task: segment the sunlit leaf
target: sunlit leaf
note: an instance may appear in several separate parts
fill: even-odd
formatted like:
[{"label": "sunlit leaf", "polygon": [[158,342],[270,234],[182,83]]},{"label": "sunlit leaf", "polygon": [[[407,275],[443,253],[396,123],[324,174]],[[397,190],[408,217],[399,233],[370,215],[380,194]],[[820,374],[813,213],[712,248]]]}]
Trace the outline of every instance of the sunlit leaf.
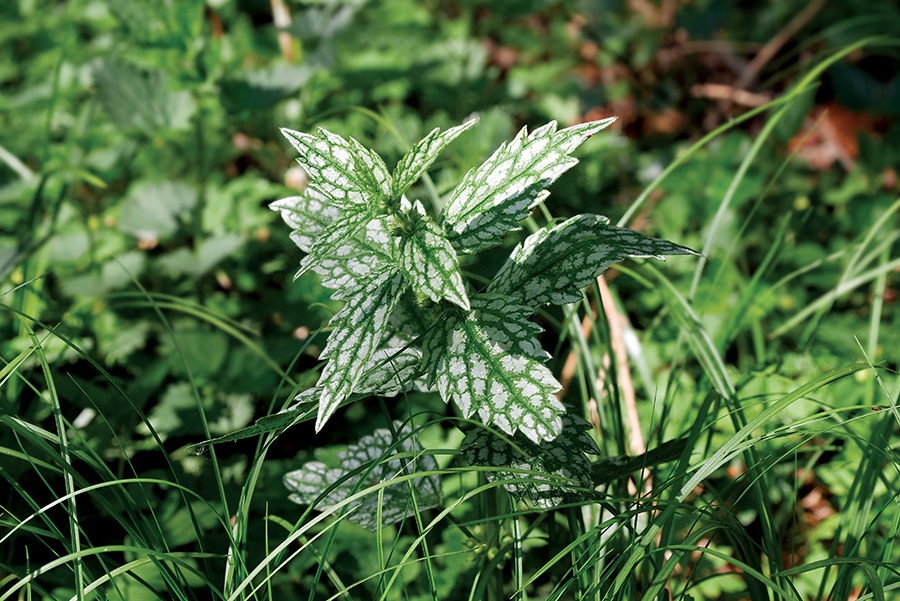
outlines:
[{"label": "sunlit leaf", "polygon": [[352,205],[362,205],[372,208],[390,193],[390,177],[387,169],[380,157],[352,138],[348,140],[319,127],[315,135],[282,128],[282,133],[301,155],[296,160],[307,172],[309,186],[323,195],[331,203],[343,208]]},{"label": "sunlit leaf", "polygon": [[613,122],[613,118],[582,124],[558,131],[554,121],[528,134],[524,127],[513,141],[501,145],[494,154],[481,165],[469,171],[454,191],[442,214],[441,223],[458,252],[473,253],[499,244],[506,233],[517,228],[518,222],[528,216],[529,212],[548,195],[546,190],[560,175],[578,162],[571,154],[581,143]]},{"label": "sunlit leaf", "polygon": [[366,367],[385,335],[385,329],[391,312],[405,284],[405,280],[399,272],[386,271],[380,274],[378,279],[372,282],[372,287],[350,298],[345,306],[330,322],[333,327],[326,346],[320,357],[329,359],[318,383],[321,391],[316,430],[320,430],[334,411],[351,393],[364,374]]},{"label": "sunlit leaf", "polygon": [[515,248],[488,288],[489,292],[507,295],[510,301],[533,307],[543,304],[562,304],[574,302],[582,298],[581,290],[587,286],[610,265],[628,258],[647,257],[661,258],[665,255],[697,254],[692,250],[667,241],[648,237],[636,231],[610,226],[606,217],[594,215],[580,215],[551,228],[545,228],[533,234]]},{"label": "sunlit leaf", "polygon": [[437,127],[433,130],[410,150],[405,155],[394,169],[392,181],[392,194],[395,198],[399,197],[414,183],[421,177],[446,146],[460,134],[478,121],[474,119],[463,124],[442,132]]},{"label": "sunlit leaf", "polygon": [[436,382],[444,401],[454,401],[467,418],[477,412],[484,423],[493,423],[509,435],[519,431],[535,442],[556,437],[562,426],[560,416],[565,410],[555,395],[561,386],[540,360],[545,356],[534,337],[536,326],[525,319],[532,311],[528,308],[510,304],[501,295],[480,295],[471,298],[472,310],[469,314],[455,309],[445,311],[436,324],[426,335],[424,343],[424,360],[430,383]]},{"label": "sunlit leaf", "polygon": [[414,231],[407,233],[402,239],[400,252],[403,270],[414,290],[436,302],[445,299],[467,310],[469,305],[456,254],[443,231],[427,214],[422,204],[416,200],[409,212],[410,218],[414,223]]}]

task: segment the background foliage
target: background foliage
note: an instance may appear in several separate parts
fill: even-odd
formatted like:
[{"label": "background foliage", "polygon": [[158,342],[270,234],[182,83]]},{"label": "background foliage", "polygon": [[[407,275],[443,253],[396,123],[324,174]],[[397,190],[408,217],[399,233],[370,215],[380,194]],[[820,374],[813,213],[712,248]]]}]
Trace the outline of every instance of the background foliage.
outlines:
[{"label": "background foliage", "polygon": [[[438,599],[501,598],[526,590],[530,598],[652,598],[665,587],[680,599],[875,598],[898,587],[896,535],[900,526],[896,450],[900,311],[897,303],[900,75],[895,37],[900,14],[895,2],[579,1],[455,1],[11,0],[0,4],[0,432],[0,598],[69,598],[94,581],[105,599],[206,598],[211,591],[248,598],[247,582],[264,583],[256,596]],[[278,127],[307,131],[318,125],[374,148],[390,166],[433,127],[450,128],[474,114],[481,122],[447,148],[414,195],[443,194],[520,128],[558,120],[562,126],[618,114],[616,125],[583,145],[578,166],[557,181],[546,206],[554,218],[597,212],[649,234],[703,251],[702,260],[673,259],[661,267],[627,262],[576,306],[542,313],[543,346],[555,356],[549,366],[567,387],[564,401],[587,419],[599,451],[592,468],[603,502],[544,511],[508,496],[501,484],[466,468],[456,415],[432,394],[355,403],[313,437],[311,422],[300,424],[262,446],[251,439],[190,453],[187,446],[243,427],[282,408],[317,377],[324,325],[339,308],[311,273],[292,281],[301,256],[268,204],[305,185]],[[281,477],[312,459],[335,468],[347,446],[413,415],[420,448],[435,449],[444,505],[375,533],[291,503]],[[491,277],[521,236],[513,235],[485,259],[462,265],[474,279]],[[265,558],[289,533],[300,550],[279,572]]]}]

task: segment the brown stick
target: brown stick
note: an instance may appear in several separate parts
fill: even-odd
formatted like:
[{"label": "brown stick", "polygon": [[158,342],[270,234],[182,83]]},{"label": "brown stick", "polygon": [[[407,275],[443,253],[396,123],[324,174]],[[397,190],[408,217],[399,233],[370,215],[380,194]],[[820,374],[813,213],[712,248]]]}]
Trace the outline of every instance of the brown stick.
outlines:
[{"label": "brown stick", "polygon": [[[614,300],[603,275],[597,277],[597,282],[600,293],[600,297],[609,327],[611,349],[615,357],[619,388],[625,405],[627,426],[629,431],[629,449],[636,455],[640,455],[646,452],[646,446],[641,429],[636,403],[636,396],[627,355],[627,351],[624,340],[624,334],[626,318],[617,311]],[[641,477],[644,483],[644,492],[649,493],[652,487],[651,477],[648,469],[642,469]],[[636,493],[637,489],[635,485],[632,493]]]}]

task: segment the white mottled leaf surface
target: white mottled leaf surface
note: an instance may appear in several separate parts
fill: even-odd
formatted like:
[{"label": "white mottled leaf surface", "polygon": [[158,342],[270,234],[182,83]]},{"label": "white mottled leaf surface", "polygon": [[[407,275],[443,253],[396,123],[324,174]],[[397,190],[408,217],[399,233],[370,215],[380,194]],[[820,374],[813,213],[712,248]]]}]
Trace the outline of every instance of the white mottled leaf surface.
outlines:
[{"label": "white mottled leaf surface", "polygon": [[502,144],[482,165],[469,171],[455,190],[444,208],[440,222],[454,246],[459,252],[470,253],[479,251],[499,244],[504,234],[517,228],[518,222],[528,216],[529,212],[547,196],[545,188],[552,184],[560,175],[579,161],[570,154],[589,137],[610,125],[615,118],[581,124],[557,132],[555,120],[529,134],[524,127],[511,142]]},{"label": "white mottled leaf surface", "polygon": [[400,253],[402,267],[413,289],[418,293],[436,302],[445,299],[467,310],[470,308],[459,266],[457,255],[442,229],[428,216],[421,202],[416,201],[409,210],[410,219],[415,222],[413,231],[406,234],[402,239]]},{"label": "white mottled leaf surface", "polygon": [[[290,472],[282,479],[290,494],[289,499],[297,504],[312,505],[319,499],[327,488],[345,478],[341,483],[319,501],[315,508],[325,511],[356,493],[399,476],[437,470],[437,464],[431,455],[421,454],[423,448],[416,440],[410,427],[399,422],[393,422],[400,443],[395,443],[389,429],[379,429],[369,436],[365,436],[337,455],[339,466],[332,468],[319,461],[306,462],[302,469]],[[414,511],[407,482],[400,482],[383,487],[380,524],[378,520],[379,495],[377,490],[358,499],[347,508],[347,519],[369,530],[400,522]],[[433,473],[410,479],[416,495],[417,506],[421,510],[437,506],[440,502],[440,478]],[[394,459],[398,452],[418,454],[415,458]],[[348,475],[356,469],[359,473]]]},{"label": "white mottled leaf surface", "polygon": [[303,251],[309,253],[317,241],[327,230],[339,215],[340,211],[336,206],[329,204],[328,200],[320,193],[312,189],[307,189],[302,196],[289,197],[273,202],[268,206],[273,210],[278,211],[283,220],[291,229],[290,239]]},{"label": "white mottled leaf surface", "polygon": [[610,226],[606,218],[598,215],[580,215],[551,228],[540,229],[516,247],[488,287],[489,292],[508,295],[510,300],[533,308],[542,304],[564,304],[581,300],[581,290],[588,285],[610,265],[628,258],[654,257],[660,259],[664,255],[697,254],[692,250],[667,241],[653,238],[629,229]]},{"label": "white mottled leaf surface", "polygon": [[322,128],[317,128],[316,133],[312,134],[281,128],[282,133],[301,155],[296,160],[305,170],[309,178],[308,185],[326,198],[331,203],[343,208],[350,205],[363,205],[374,209],[378,202],[390,194],[390,175],[381,158],[352,138],[347,140]]},{"label": "white mottled leaf surface", "polygon": [[478,121],[474,119],[465,123],[442,132],[438,127],[433,130],[406,153],[394,169],[392,180],[392,195],[396,198],[400,197],[407,189],[419,179],[436,159],[443,149],[460,134]]},{"label": "white mottled leaf surface", "polygon": [[312,269],[320,276],[322,285],[338,291],[333,298],[341,298],[366,286],[368,281],[384,270],[394,268],[398,265],[396,241],[390,235],[387,218],[371,218],[365,210],[359,219],[353,218],[353,209],[342,216],[340,210],[314,190],[307,190],[303,196],[292,197],[279,200],[270,205],[271,209],[278,211],[287,225],[291,228],[291,238],[299,248],[309,254],[301,270]]},{"label": "white mottled leaf surface", "polygon": [[350,298],[345,307],[329,321],[333,328],[326,346],[320,357],[329,359],[317,384],[321,390],[316,430],[320,430],[342,401],[349,397],[362,377],[373,355],[383,339],[390,314],[406,283],[402,274],[396,271],[389,271],[379,274],[379,278],[371,283],[372,287]]},{"label": "white mottled leaf surface", "polygon": [[336,299],[343,299],[371,286],[371,282],[379,277],[385,271],[398,269],[400,265],[396,240],[390,234],[387,218],[375,218],[370,221],[352,237],[345,240],[328,255],[320,259],[313,269],[320,277],[323,286],[336,290],[332,297]]},{"label": "white mottled leaf surface", "polygon": [[562,416],[562,431],[555,439],[537,444],[521,435],[513,436],[514,445],[486,429],[478,428],[470,432],[463,441],[462,448],[469,464],[474,467],[511,468],[510,471],[483,471],[488,482],[505,481],[504,488],[518,499],[528,497],[540,507],[549,509],[565,502],[590,500],[597,497],[591,477],[591,464],[586,454],[599,454],[596,444],[586,431],[591,427],[584,419],[565,412]]},{"label": "white mottled leaf surface", "polygon": [[503,298],[495,295],[479,295],[471,298],[472,311],[466,314],[454,309],[445,311],[432,329],[425,336],[423,353],[430,384],[436,382],[444,401],[456,403],[466,418],[476,413],[486,423],[492,423],[508,434],[520,432],[535,442],[554,438],[563,426],[560,417],[565,410],[554,394],[562,387],[541,361],[545,355],[533,336],[537,327],[522,318],[531,312],[526,308],[508,304]]}]

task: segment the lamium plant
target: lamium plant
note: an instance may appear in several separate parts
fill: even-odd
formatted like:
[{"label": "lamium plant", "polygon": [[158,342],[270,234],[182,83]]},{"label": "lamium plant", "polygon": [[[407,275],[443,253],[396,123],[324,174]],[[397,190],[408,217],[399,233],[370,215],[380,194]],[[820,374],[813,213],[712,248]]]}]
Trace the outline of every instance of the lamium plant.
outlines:
[{"label": "lamium plant", "polygon": [[[292,230],[292,240],[306,253],[297,276],[312,270],[344,305],[329,323],[331,332],[321,358],[327,360],[316,387],[300,393],[297,404],[267,426],[281,426],[305,409],[316,406],[316,431],[321,429],[341,405],[372,395],[394,396],[416,388],[437,390],[446,403],[454,403],[465,419],[477,416],[488,429],[502,432],[515,445],[494,444],[483,435],[470,435],[464,446],[471,463],[514,466],[517,454],[526,453],[525,466],[544,466],[539,449],[563,434],[564,424],[570,424],[572,439],[587,438],[580,420],[569,416],[556,394],[562,387],[544,363],[549,357],[535,337],[541,329],[529,317],[544,304],[568,304],[582,299],[582,290],[610,265],[629,257],[693,254],[692,250],[627,229],[611,226],[605,217],[586,213],[536,231],[519,244],[486,287],[467,285],[458,258],[495,247],[550,194],[547,188],[578,161],[571,154],[587,139],[612,124],[613,117],[558,130],[555,121],[530,132],[524,127],[512,141],[501,145],[483,164],[468,171],[443,204],[439,215],[431,215],[424,204],[405,195],[449,143],[475,124],[474,120],[444,131],[436,129],[410,149],[391,172],[378,155],[352,138],[346,139],[321,128],[310,134],[282,128],[283,134],[299,153],[298,161],[309,177],[304,193],[271,204]],[[582,482],[583,474],[559,474]],[[519,497],[529,491],[512,489]]]}]

